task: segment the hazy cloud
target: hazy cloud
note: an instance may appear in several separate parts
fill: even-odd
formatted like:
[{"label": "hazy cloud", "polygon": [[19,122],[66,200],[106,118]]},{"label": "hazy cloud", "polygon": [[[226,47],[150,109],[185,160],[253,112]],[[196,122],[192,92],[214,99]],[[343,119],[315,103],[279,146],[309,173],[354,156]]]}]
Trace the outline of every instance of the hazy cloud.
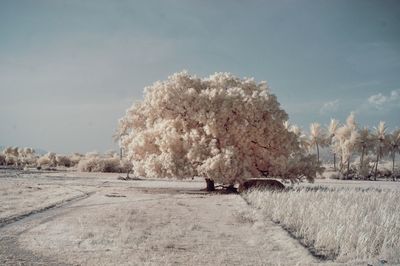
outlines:
[{"label": "hazy cloud", "polygon": [[374,105],[378,106],[382,105],[387,102],[388,98],[381,93],[380,93],[373,95],[368,98],[368,102]]},{"label": "hazy cloud", "polygon": [[320,109],[320,114],[325,114],[329,112],[334,112],[338,110],[339,103],[339,99],[336,99],[336,100],[325,102]]},{"label": "hazy cloud", "polygon": [[400,89],[396,90],[393,90],[387,95],[380,93],[373,95],[371,95],[368,99],[368,103],[374,106],[375,108],[380,109],[387,107],[392,107],[400,104]]}]

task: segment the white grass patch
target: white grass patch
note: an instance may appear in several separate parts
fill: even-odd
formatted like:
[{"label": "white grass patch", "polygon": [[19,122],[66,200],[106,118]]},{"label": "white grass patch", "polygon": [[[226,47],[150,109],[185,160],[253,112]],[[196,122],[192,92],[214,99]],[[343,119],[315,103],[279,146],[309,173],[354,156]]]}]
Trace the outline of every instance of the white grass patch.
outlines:
[{"label": "white grass patch", "polygon": [[316,249],[318,253],[336,259],[337,262],[345,262],[375,259],[383,259],[393,264],[400,263],[400,190],[348,188],[300,187],[286,192],[275,192],[254,190],[244,195],[245,199],[251,204],[262,211],[265,216],[280,224],[297,237],[305,244]]},{"label": "white grass patch", "polygon": [[82,191],[56,184],[43,184],[35,180],[31,180],[19,178],[12,179],[8,178],[1,178],[0,183],[0,224],[14,218],[31,213],[31,212],[40,210],[59,203],[81,196],[86,195]]}]

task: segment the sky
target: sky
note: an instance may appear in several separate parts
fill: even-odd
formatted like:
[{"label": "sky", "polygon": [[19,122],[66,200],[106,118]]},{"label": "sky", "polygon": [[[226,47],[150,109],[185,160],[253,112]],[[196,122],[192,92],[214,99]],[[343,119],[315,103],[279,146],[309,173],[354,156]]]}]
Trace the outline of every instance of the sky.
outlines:
[{"label": "sky", "polygon": [[28,146],[61,153],[97,151],[103,152],[117,147],[112,138],[118,121],[133,102],[142,100],[144,87],[183,70],[201,77],[206,77],[216,72],[228,72],[241,77],[253,77],[258,81],[266,80],[292,122],[307,130],[311,121],[327,125],[332,117],[343,121],[353,111],[360,126],[372,127],[382,120],[386,121],[389,129],[400,127],[400,1],[339,0],[333,1],[292,0],[269,1],[213,0],[148,0],[138,1],[112,0],[0,0],[0,146]]}]

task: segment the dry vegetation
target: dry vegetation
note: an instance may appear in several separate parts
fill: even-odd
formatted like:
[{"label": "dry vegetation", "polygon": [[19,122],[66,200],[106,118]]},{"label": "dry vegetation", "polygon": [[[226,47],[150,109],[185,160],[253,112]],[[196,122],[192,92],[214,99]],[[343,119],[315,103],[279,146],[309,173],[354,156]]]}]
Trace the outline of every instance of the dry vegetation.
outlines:
[{"label": "dry vegetation", "polygon": [[0,176],[1,180],[0,181],[0,225],[9,221],[11,221],[15,218],[33,213],[39,210],[45,209],[51,206],[59,204],[72,199],[80,197],[85,195],[85,192],[66,186],[61,183],[57,184],[50,184],[44,181],[40,178],[37,180],[29,178],[24,178],[19,176],[15,178]]},{"label": "dry vegetation", "polygon": [[102,154],[95,152],[89,152],[84,155],[79,153],[75,153],[68,155],[57,154],[52,151],[40,156],[35,153],[34,149],[30,148],[7,147],[0,155],[0,164],[7,167],[20,169],[35,168],[45,170],[53,170],[63,168],[68,168],[72,170],[76,170],[82,172],[88,172],[127,173],[132,170],[132,164],[125,158],[121,159],[119,155],[112,151]]},{"label": "dry vegetation", "polygon": [[271,219],[275,222],[280,224],[305,244],[315,249],[317,253],[330,258],[334,258],[339,262],[345,262],[372,259],[383,259],[393,264],[400,263],[400,204],[400,191],[368,188],[338,188],[316,187],[302,187],[284,192],[278,192],[254,190],[244,195],[245,199],[252,205],[261,210],[267,219]]}]

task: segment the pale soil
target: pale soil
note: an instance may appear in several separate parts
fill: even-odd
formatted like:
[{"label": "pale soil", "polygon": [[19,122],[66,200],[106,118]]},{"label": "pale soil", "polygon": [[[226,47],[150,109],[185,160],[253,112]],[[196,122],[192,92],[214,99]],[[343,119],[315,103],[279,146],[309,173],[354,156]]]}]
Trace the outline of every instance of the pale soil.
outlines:
[{"label": "pale soil", "polygon": [[[73,265],[297,265],[308,265],[319,262],[310,252],[278,226],[269,221],[255,220],[247,212],[252,211],[239,195],[209,195],[199,190],[205,185],[202,179],[185,181],[163,180],[123,181],[116,180],[117,174],[86,174],[69,172],[21,175],[12,177],[1,176],[0,182],[7,185],[8,196],[1,199],[7,202],[11,197],[13,202],[23,201],[26,194],[31,198],[32,206],[36,203],[41,208],[46,204],[36,197],[51,198],[51,186],[67,199],[71,198],[67,191],[81,191],[87,198],[78,198],[66,203],[23,218],[15,222],[0,226],[0,265],[58,265],[62,264]],[[46,195],[33,194],[27,191],[20,193],[11,190],[12,183],[33,186],[46,186],[41,192]],[[22,214],[26,212],[22,204],[17,203],[13,212]]]},{"label": "pale soil", "polygon": [[[312,256],[311,253],[279,226],[264,218],[244,202],[240,195],[210,195],[199,191],[206,183],[201,179],[183,181],[169,180],[147,180],[121,181],[116,178],[122,174],[77,173],[73,172],[56,172],[24,174],[0,170],[0,195],[1,205],[9,206],[6,210],[0,209],[1,218],[21,217],[4,224],[0,222],[0,265],[150,265],[291,265],[334,264],[330,262],[324,262]],[[324,180],[330,183],[334,185],[336,181]]]}]

